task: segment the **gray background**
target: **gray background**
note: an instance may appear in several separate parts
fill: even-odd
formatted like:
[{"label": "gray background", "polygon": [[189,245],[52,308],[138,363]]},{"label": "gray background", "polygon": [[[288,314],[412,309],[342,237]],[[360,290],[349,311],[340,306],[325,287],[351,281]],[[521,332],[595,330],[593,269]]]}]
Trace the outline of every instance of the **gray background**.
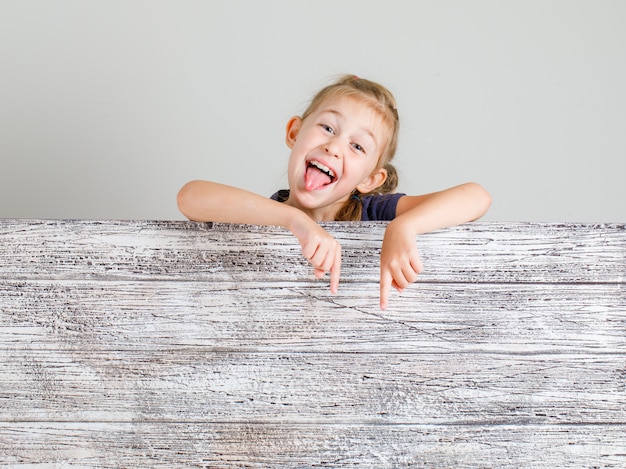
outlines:
[{"label": "gray background", "polygon": [[0,217],[30,218],[181,219],[174,200],[180,185],[193,178],[214,180],[266,194],[285,186],[288,150],[284,143],[284,127],[290,116],[301,113],[314,92],[341,73],[352,73],[381,82],[393,91],[398,101],[402,125],[396,165],[400,171],[400,190],[414,194],[432,191],[467,181],[481,182],[495,199],[486,221],[626,222],[626,0],[447,0],[417,1],[319,0],[314,2],[279,0],[177,1],[0,0]]}]

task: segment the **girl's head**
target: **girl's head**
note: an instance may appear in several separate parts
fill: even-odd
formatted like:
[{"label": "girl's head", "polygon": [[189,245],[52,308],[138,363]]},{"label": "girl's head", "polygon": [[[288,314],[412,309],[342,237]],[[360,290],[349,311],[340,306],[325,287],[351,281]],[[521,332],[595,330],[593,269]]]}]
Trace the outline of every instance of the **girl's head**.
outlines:
[{"label": "girl's head", "polygon": [[[293,152],[290,161],[290,187],[294,199],[289,201],[294,205],[312,212],[318,207],[332,204],[334,208],[332,220],[361,220],[361,204],[359,197],[364,194],[393,192],[397,185],[397,172],[390,162],[396,151],[399,127],[399,120],[394,97],[386,88],[374,82],[351,75],[346,75],[317,93],[301,117],[292,117],[287,128],[287,142]],[[339,175],[335,178],[330,176],[328,180],[310,167],[319,163]],[[341,159],[329,158],[328,145],[337,145],[336,139],[341,139]],[[334,122],[333,113],[344,116],[348,120]],[[303,179],[308,180],[306,189],[301,188]],[[365,137],[358,136],[362,129],[367,133]],[[372,136],[374,145],[367,140],[367,135]],[[317,144],[325,148],[321,154]],[[350,124],[356,123],[356,127],[350,130]],[[303,140],[296,144],[296,137]],[[356,134],[345,135],[344,131]],[[329,219],[327,211],[324,219]],[[349,140],[343,139],[344,134]]]},{"label": "girl's head", "polygon": [[325,87],[316,94],[302,116],[303,121],[327,99],[346,96],[361,100],[368,105],[378,114],[387,128],[388,134],[383,151],[379,158],[379,167],[383,168],[390,163],[395,154],[397,146],[399,129],[399,118],[395,99],[390,91],[378,83],[352,75],[345,75],[334,83]]}]

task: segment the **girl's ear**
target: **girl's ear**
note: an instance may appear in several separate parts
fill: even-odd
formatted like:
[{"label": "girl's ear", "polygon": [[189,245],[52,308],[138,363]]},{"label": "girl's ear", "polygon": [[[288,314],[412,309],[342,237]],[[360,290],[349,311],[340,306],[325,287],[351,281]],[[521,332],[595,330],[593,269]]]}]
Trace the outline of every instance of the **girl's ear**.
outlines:
[{"label": "girl's ear", "polygon": [[365,194],[369,193],[379,187],[383,185],[387,178],[387,170],[383,168],[378,168],[371,173],[368,177],[359,184],[356,188],[360,193]]},{"label": "girl's ear", "polygon": [[291,149],[294,145],[302,123],[302,119],[298,116],[293,116],[288,122],[286,128],[286,142],[287,146]]}]

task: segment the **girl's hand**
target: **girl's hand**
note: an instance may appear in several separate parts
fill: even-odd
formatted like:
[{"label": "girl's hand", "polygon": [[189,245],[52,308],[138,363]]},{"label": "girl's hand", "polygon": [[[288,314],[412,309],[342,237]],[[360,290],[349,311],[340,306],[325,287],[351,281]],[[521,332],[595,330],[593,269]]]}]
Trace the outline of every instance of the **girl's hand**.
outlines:
[{"label": "girl's hand", "polygon": [[416,238],[414,232],[403,225],[401,218],[397,218],[388,224],[384,237],[381,251],[380,266],[380,306],[383,310],[387,308],[391,286],[400,292],[417,280],[417,275],[423,271],[423,265],[417,249]]},{"label": "girl's hand", "polygon": [[339,281],[341,264],[341,245],[333,237],[314,221],[307,216],[303,214],[303,218],[297,222],[292,224],[290,228],[292,232],[298,239],[302,248],[302,255],[314,266],[314,275],[318,278],[323,278],[326,272],[330,272],[330,289],[333,294],[337,293]]}]

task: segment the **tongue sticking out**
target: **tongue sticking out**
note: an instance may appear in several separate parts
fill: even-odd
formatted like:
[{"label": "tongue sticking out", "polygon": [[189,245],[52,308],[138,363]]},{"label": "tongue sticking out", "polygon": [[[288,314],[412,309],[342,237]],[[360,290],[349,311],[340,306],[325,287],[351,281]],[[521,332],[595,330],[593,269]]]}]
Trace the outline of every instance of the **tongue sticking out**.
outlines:
[{"label": "tongue sticking out", "polygon": [[305,178],[305,185],[306,189],[311,191],[319,189],[324,186],[328,184],[332,181],[331,177],[317,168],[312,166],[307,168]]}]

